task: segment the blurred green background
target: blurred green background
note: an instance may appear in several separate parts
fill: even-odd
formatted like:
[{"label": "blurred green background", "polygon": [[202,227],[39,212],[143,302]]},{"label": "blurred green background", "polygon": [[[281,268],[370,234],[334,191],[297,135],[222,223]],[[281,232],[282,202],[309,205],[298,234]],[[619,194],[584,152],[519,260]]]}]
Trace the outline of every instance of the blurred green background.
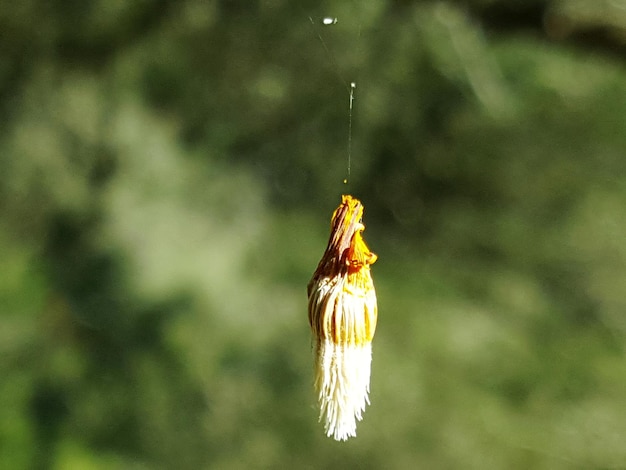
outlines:
[{"label": "blurred green background", "polygon": [[[626,0],[524,0],[291,2],[283,0],[24,1],[0,6],[0,469],[267,469],[272,468],[449,469],[605,469],[626,467]],[[365,240],[380,259],[373,267],[379,302],[379,325],[374,343],[371,402],[355,439],[339,444],[325,437],[317,420],[305,287],[326,245],[330,216],[345,191],[364,201]],[[345,186],[349,100],[346,83],[356,81],[351,179]],[[326,28],[320,20],[327,15],[339,20]]]}]

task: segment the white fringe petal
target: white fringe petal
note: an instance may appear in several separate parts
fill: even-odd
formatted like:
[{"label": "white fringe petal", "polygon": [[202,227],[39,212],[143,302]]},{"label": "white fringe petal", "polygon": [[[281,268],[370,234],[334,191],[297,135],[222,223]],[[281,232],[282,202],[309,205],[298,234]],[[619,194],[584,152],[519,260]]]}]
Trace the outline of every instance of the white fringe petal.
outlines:
[{"label": "white fringe petal", "polygon": [[317,391],[320,408],[320,421],[323,421],[326,435],[339,441],[343,441],[356,436],[356,423],[362,419],[362,413],[369,402],[369,389],[372,351],[370,342],[360,345],[337,345],[329,340],[323,340],[319,343],[316,358],[316,375],[315,386]]}]

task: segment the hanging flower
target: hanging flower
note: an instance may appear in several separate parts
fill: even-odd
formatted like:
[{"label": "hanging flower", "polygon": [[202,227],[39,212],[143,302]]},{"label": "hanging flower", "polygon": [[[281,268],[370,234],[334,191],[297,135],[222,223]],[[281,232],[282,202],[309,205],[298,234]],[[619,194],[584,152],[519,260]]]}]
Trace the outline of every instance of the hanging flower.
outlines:
[{"label": "hanging flower", "polygon": [[377,256],[369,250],[362,237],[364,226],[362,222],[363,206],[360,201],[349,195],[344,195],[340,205],[333,214],[331,222],[331,232],[327,248],[307,288],[309,321],[315,341],[315,385],[320,408],[320,421],[324,421],[325,433],[336,440],[345,440],[356,435],[356,422],[362,420],[362,413],[369,402],[369,391],[371,360],[371,345],[377,321],[377,301],[369,266],[376,261]]}]

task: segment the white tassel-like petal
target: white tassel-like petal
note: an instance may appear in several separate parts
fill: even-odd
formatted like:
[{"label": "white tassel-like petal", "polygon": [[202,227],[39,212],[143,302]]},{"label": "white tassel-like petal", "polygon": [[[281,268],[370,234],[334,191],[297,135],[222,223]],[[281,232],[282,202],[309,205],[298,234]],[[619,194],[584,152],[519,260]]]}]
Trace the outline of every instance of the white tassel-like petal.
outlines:
[{"label": "white tassel-like petal", "polygon": [[317,354],[317,361],[315,387],[319,394],[318,398],[320,407],[320,421],[323,421],[326,435],[335,439],[343,441],[356,436],[356,423],[362,419],[362,414],[369,402],[369,389],[371,362],[371,343],[360,345],[349,345],[339,346],[328,340],[324,340],[320,343]]}]

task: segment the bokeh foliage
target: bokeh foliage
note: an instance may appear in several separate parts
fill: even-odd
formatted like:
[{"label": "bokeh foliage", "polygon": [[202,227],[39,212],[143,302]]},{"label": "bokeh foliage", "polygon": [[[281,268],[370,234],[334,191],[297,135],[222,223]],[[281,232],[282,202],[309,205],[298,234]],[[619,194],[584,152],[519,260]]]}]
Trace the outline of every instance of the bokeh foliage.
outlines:
[{"label": "bokeh foliage", "polygon": [[[271,1],[30,2],[0,7],[0,322],[0,469],[220,468],[424,468],[501,469],[618,468],[626,463],[626,243],[626,72],[622,58],[582,40],[566,41],[577,29],[610,27],[615,48],[624,46],[625,2],[385,1],[326,3]],[[354,441],[338,444],[322,436],[312,390],[312,363],[304,288],[325,246],[329,217],[344,191],[364,200],[367,244],[380,256],[373,268],[379,299],[380,321],[374,344],[372,403]],[[547,9],[545,24],[534,30],[507,31],[499,17],[480,17],[488,9],[522,6]],[[353,122],[353,152],[349,186],[341,184],[346,175],[348,83],[357,82]],[[339,20],[327,28],[319,20],[327,14]]]}]

